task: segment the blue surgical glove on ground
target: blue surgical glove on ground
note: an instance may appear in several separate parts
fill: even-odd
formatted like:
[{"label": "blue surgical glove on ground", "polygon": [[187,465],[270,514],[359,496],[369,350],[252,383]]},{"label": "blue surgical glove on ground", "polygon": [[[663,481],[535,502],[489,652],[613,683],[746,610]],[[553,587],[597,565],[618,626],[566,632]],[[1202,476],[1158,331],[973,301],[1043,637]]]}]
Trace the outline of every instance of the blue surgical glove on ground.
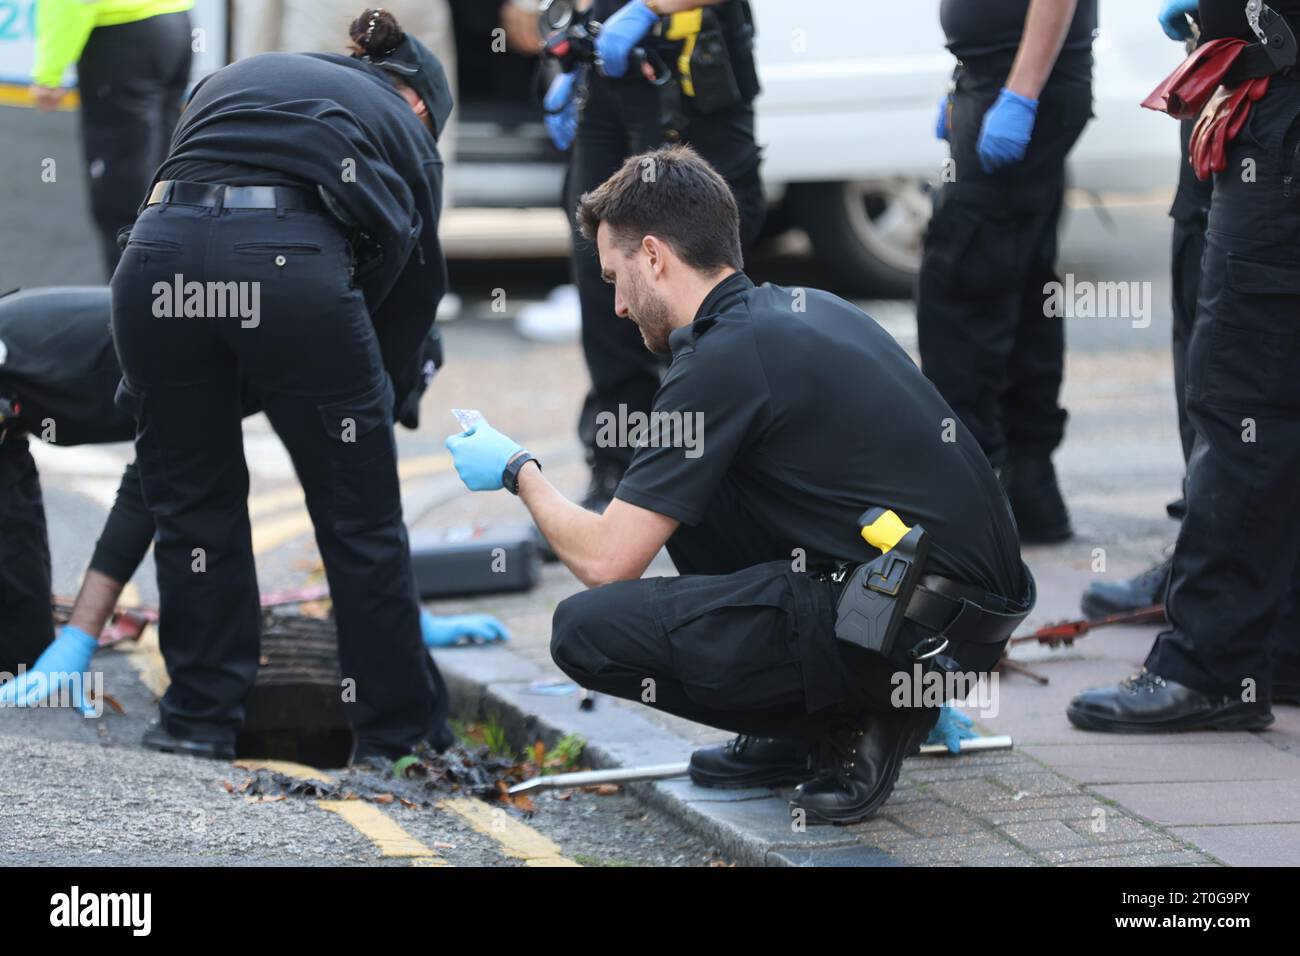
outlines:
[{"label": "blue surgical glove on ground", "polygon": [[604,23],[595,44],[601,67],[606,76],[614,78],[622,77],[627,71],[629,54],[651,29],[660,17],[641,0],[631,0]]},{"label": "blue surgical glove on ground", "polygon": [[462,637],[485,642],[508,641],[510,637],[509,632],[499,620],[487,614],[471,614],[448,616],[435,616],[425,609],[421,609],[420,616],[423,644],[430,649],[456,645]]},{"label": "blue surgical glove on ground", "polygon": [[1032,134],[1038,102],[1019,95],[1007,89],[1003,88],[994,104],[985,114],[978,143],[978,153],[981,165],[985,172],[991,174],[1000,168],[1023,159]]},{"label": "blue surgical glove on ground", "polygon": [[467,431],[450,436],[446,441],[446,446],[452,455],[455,467],[463,482],[471,491],[485,491],[498,490],[503,487],[503,476],[506,463],[524,448],[511,439],[492,428],[485,419],[481,419]]},{"label": "blue surgical glove on ground", "polygon": [[945,95],[939,102],[939,108],[936,126],[936,138],[943,140],[949,140],[948,121],[949,96]]},{"label": "blue surgical glove on ground", "polygon": [[956,708],[946,705],[941,707],[938,721],[926,740],[926,744],[943,744],[952,753],[959,753],[961,749],[961,741],[974,738],[978,736],[972,729],[973,720]]},{"label": "blue surgical glove on ground", "polygon": [[[97,639],[70,625],[64,625],[54,640],[20,679],[13,679],[0,688],[0,703],[12,706],[35,706],[52,696],[62,696],[65,685],[70,686],[69,675],[86,675],[98,643]],[[83,676],[81,682],[82,701],[76,702],[83,714],[92,713],[94,709],[87,696],[90,686]]]},{"label": "blue surgical glove on ground", "polygon": [[553,80],[543,101],[543,107],[545,111],[545,123],[550,137],[557,148],[566,151],[572,143],[577,131],[578,121],[578,106],[575,87],[576,83],[576,73],[561,73]]},{"label": "blue surgical glove on ground", "polygon": [[1166,35],[1171,39],[1177,41],[1184,41],[1191,38],[1192,32],[1186,16],[1197,12],[1200,0],[1169,0],[1164,5],[1159,15],[1159,21]]}]

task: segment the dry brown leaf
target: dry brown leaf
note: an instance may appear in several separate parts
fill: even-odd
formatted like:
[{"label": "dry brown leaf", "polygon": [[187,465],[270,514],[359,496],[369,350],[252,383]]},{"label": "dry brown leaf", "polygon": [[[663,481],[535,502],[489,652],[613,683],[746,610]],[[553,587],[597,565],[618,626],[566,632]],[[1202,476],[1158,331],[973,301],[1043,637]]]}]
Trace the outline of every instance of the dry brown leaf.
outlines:
[{"label": "dry brown leaf", "polygon": [[373,802],[386,805],[395,802],[395,797],[391,794],[381,794],[373,797]]},{"label": "dry brown leaf", "polygon": [[620,789],[619,785],[611,783],[603,783],[595,786],[595,791],[598,795],[605,796],[611,796],[619,793]]}]

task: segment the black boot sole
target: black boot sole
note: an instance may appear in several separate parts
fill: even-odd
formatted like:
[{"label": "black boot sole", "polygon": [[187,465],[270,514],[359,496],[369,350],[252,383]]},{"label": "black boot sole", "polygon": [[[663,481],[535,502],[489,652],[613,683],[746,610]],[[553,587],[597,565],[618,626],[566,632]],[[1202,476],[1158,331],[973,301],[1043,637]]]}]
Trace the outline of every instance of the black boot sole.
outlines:
[{"label": "black boot sole", "polygon": [[715,789],[739,789],[797,784],[813,778],[814,773],[805,766],[797,768],[792,767],[756,770],[743,774],[727,775],[713,774],[690,767],[689,776],[693,784],[704,788]]},{"label": "black boot sole", "polygon": [[224,747],[212,743],[191,741],[146,732],[141,742],[145,748],[156,752],[169,753],[218,760],[234,760],[235,752],[233,747]]},{"label": "black boot sole", "polygon": [[1222,708],[1213,712],[1190,715],[1178,718],[1147,721],[1125,720],[1115,720],[1071,705],[1067,710],[1067,716],[1072,725],[1083,730],[1114,733],[1145,734],[1186,732],[1206,729],[1226,732],[1263,730],[1273,724],[1275,719],[1271,713],[1254,710],[1244,712],[1236,707]]},{"label": "black boot sole", "polygon": [[[1115,614],[1129,614],[1137,612],[1161,603],[1161,599],[1157,598],[1150,603],[1135,606],[1114,604],[1100,599],[1092,598],[1086,591],[1080,603],[1081,612],[1089,621]],[[1145,624],[1141,626],[1149,626]]]},{"label": "black boot sole", "polygon": [[843,826],[859,823],[874,815],[888,800],[896,786],[904,760],[917,752],[936,722],[932,720],[901,735],[891,753],[883,778],[888,780],[888,784],[880,786],[864,804],[833,811],[825,811],[800,807],[793,801],[789,802],[792,809],[803,809],[806,814],[806,822],[811,825],[830,825]]}]

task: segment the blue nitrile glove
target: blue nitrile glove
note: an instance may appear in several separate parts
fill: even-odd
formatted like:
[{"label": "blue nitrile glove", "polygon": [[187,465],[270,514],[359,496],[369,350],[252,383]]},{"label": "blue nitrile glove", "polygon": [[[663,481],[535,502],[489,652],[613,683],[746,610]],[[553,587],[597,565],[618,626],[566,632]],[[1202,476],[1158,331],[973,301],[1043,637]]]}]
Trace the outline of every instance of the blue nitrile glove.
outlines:
[{"label": "blue nitrile glove", "polygon": [[1003,88],[994,104],[985,114],[978,142],[978,153],[981,165],[985,172],[991,174],[999,168],[1020,161],[1024,157],[1033,129],[1038,101],[1029,99]]},{"label": "blue nitrile glove", "polygon": [[939,108],[936,126],[936,138],[943,140],[948,140],[949,135],[948,126],[948,117],[949,97],[946,93],[939,102]]},{"label": "blue nitrile glove", "polygon": [[576,73],[560,73],[552,82],[543,100],[543,107],[545,111],[545,123],[550,137],[557,148],[566,151],[572,143],[578,126],[578,105],[575,93]]},{"label": "blue nitrile glove", "polygon": [[510,459],[523,450],[522,446],[492,428],[485,419],[480,419],[473,427],[464,432],[448,437],[445,444],[452,455],[457,472],[467,487],[473,491],[488,491],[502,489],[504,470]]},{"label": "blue nitrile glove", "polygon": [[499,620],[487,614],[470,614],[450,616],[434,616],[428,610],[421,608],[420,619],[423,643],[427,648],[439,648],[455,645],[463,637],[480,640],[484,642],[509,641],[509,632]]},{"label": "blue nitrile glove", "polygon": [[[21,681],[15,678],[0,688],[0,704],[12,706],[35,706],[51,696],[60,696],[65,686],[71,686],[67,675],[87,673],[98,643],[96,639],[70,624],[62,627],[53,641],[25,673]],[[84,715],[95,710],[88,697],[89,687],[83,676],[81,685],[82,700],[76,703]]]},{"label": "blue nitrile glove", "polygon": [[951,753],[959,753],[961,749],[960,741],[974,738],[978,736],[972,729],[973,720],[961,711],[945,704],[940,709],[938,721],[927,737],[926,744],[944,744]]},{"label": "blue nitrile glove", "polygon": [[1200,0],[1167,0],[1159,15],[1159,21],[1164,32],[1171,40],[1184,41],[1192,37],[1192,31],[1186,16],[1197,13]]},{"label": "blue nitrile glove", "polygon": [[605,75],[614,78],[622,77],[627,71],[629,54],[659,20],[659,15],[650,10],[643,0],[630,0],[603,24],[595,44],[601,68]]}]

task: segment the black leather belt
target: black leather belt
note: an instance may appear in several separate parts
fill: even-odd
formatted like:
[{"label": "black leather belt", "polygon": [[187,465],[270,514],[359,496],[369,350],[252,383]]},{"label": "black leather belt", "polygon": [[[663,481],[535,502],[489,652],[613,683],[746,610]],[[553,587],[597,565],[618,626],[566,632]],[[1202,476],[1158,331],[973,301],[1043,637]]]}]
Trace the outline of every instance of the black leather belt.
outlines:
[{"label": "black leather belt", "polygon": [[327,211],[317,192],[304,188],[281,186],[238,186],[169,180],[158,182],[151,191],[142,208],[159,204],[180,204],[216,209],[255,209]]},{"label": "black leather belt", "polygon": [[994,644],[1004,642],[1033,606],[1035,598],[1033,579],[1029,576],[1030,592],[1025,603],[1016,602],[938,575],[925,575],[915,590],[905,612],[906,619],[946,637],[954,643]]}]

